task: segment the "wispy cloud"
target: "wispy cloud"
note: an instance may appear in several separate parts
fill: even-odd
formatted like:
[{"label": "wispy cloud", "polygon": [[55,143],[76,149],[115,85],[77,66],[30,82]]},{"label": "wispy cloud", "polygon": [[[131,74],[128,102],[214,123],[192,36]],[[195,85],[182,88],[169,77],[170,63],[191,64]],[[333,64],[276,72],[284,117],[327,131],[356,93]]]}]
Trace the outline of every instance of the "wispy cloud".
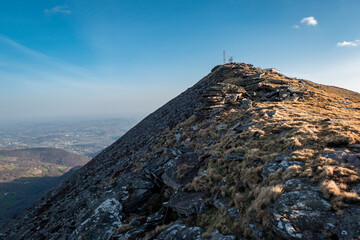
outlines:
[{"label": "wispy cloud", "polygon": [[290,28],[297,29],[301,28],[300,27],[299,25],[294,25]]},{"label": "wispy cloud", "polygon": [[71,12],[71,10],[69,10],[67,5],[59,5],[52,8],[43,10],[45,11],[44,12],[44,13],[49,14],[54,14],[58,13],[65,14],[70,14]]},{"label": "wispy cloud", "polygon": [[318,21],[312,16],[308,17],[306,17],[301,20],[301,23],[304,24],[308,25],[309,26],[314,26],[318,25]]},{"label": "wispy cloud", "polygon": [[339,47],[356,47],[360,45],[360,40],[357,40],[353,41],[348,41],[338,42],[336,46]]},{"label": "wispy cloud", "polygon": [[2,42],[22,52],[35,58],[44,60],[48,60],[51,58],[46,55],[33,50],[23,45],[4,36],[0,35],[0,42]]},{"label": "wispy cloud", "polygon": [[[78,66],[47,55],[40,52],[34,50],[19,43],[0,34],[0,43],[3,43],[15,49],[19,52],[32,59],[32,62],[23,62],[21,58],[13,60],[16,61],[12,63],[12,66],[18,67],[26,70],[27,69],[42,75],[46,74],[53,75],[52,79],[62,79],[62,82],[69,82],[74,80],[81,81],[81,79],[85,79],[94,81],[95,80],[88,70]],[[37,64],[41,64],[44,68],[37,68]],[[38,63],[36,64],[31,64],[33,63]]]}]

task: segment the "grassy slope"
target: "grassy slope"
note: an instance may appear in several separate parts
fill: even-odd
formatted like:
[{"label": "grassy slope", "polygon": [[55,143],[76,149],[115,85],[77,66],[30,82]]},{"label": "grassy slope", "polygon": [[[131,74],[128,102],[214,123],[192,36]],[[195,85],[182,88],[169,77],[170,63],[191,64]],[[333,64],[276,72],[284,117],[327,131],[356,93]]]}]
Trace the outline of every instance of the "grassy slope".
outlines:
[{"label": "grassy slope", "polygon": [[[321,85],[288,78],[284,76],[272,75],[267,78],[283,80],[282,86],[293,87],[304,90],[304,98],[294,101],[284,101],[280,102],[262,101],[254,102],[253,108],[246,110],[235,108],[229,108],[219,113],[213,118],[201,118],[193,116],[173,129],[164,133],[164,142],[160,143],[152,152],[167,145],[176,145],[174,134],[179,133],[183,135],[183,144],[196,149],[210,148],[210,159],[202,171],[204,171],[183,189],[187,191],[210,191],[213,195],[220,194],[231,199],[231,205],[239,210],[242,217],[238,219],[230,219],[225,210],[212,209],[205,215],[189,220],[189,222],[196,221],[197,225],[204,227],[209,233],[214,229],[218,229],[223,233],[250,236],[251,230],[246,226],[255,220],[266,227],[270,220],[266,207],[277,199],[283,191],[283,185],[286,180],[297,177],[310,177],[315,185],[319,185],[325,198],[331,202],[334,210],[341,214],[341,209],[348,203],[360,204],[360,198],[356,193],[350,192],[351,187],[358,182],[360,176],[359,170],[350,165],[342,165],[330,159],[319,157],[319,153],[325,150],[334,150],[328,146],[337,147],[343,147],[360,141],[360,94],[339,88]],[[290,167],[284,172],[280,170],[270,175],[268,179],[262,179],[261,172],[267,162],[275,158],[280,153],[286,153],[291,154],[293,160],[304,162],[304,166],[297,165]],[[250,123],[254,126],[238,134],[230,130],[237,122]],[[226,155],[233,152],[245,153],[245,161],[224,161]],[[224,131],[215,130],[217,127],[224,124],[228,125]],[[280,85],[268,82],[264,85],[275,87]],[[267,112],[276,111],[275,116],[269,117]]]}]

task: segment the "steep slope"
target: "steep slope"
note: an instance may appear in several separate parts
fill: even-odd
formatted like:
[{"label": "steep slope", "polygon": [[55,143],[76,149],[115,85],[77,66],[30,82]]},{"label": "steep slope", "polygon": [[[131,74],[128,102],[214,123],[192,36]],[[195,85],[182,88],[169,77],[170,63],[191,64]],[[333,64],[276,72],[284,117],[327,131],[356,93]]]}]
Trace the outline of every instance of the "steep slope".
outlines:
[{"label": "steep slope", "polygon": [[360,218],[359,178],[360,156],[360,96],[356,93],[303,80],[294,79],[241,63],[216,66],[210,74],[186,91],[146,118],[116,142],[101,153],[64,183],[41,200],[34,208],[7,226],[2,235],[7,239],[232,239],[250,238],[255,239],[352,239],[360,236],[360,223],[353,220]]}]

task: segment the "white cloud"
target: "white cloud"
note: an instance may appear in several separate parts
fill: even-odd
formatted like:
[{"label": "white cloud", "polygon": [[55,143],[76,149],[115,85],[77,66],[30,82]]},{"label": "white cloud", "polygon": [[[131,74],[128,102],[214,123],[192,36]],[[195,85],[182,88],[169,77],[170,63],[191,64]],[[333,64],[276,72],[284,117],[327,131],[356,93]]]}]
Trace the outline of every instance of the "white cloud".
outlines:
[{"label": "white cloud", "polygon": [[318,25],[318,21],[313,17],[311,16],[309,17],[303,18],[301,21],[301,23],[311,26],[315,26]]},{"label": "white cloud", "polygon": [[59,6],[56,6],[50,9],[46,9],[45,8],[44,13],[49,14],[57,14],[55,13],[69,14],[72,12],[69,10],[67,5],[61,6],[62,5],[57,5]]},{"label": "white cloud", "polygon": [[294,25],[290,28],[297,29],[301,28],[300,27],[299,25]]},{"label": "white cloud", "polygon": [[335,46],[340,47],[355,47],[359,46],[360,42],[360,40],[357,40],[353,41],[345,41],[337,43],[337,45]]}]

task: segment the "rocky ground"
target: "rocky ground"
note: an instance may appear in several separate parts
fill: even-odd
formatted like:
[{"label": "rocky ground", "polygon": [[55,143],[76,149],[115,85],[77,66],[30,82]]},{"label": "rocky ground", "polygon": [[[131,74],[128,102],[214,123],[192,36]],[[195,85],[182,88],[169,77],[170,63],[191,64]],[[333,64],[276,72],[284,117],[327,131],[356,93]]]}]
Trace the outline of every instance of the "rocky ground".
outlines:
[{"label": "rocky ground", "polygon": [[356,239],[360,237],[360,181],[359,177],[360,145],[360,95],[343,89],[316,84],[308,81],[290,78],[242,63],[232,63],[215,67],[210,74],[186,91],[146,118],[81,169],[58,188],[52,191],[25,214],[16,219],[3,230],[1,236],[5,239]]}]

